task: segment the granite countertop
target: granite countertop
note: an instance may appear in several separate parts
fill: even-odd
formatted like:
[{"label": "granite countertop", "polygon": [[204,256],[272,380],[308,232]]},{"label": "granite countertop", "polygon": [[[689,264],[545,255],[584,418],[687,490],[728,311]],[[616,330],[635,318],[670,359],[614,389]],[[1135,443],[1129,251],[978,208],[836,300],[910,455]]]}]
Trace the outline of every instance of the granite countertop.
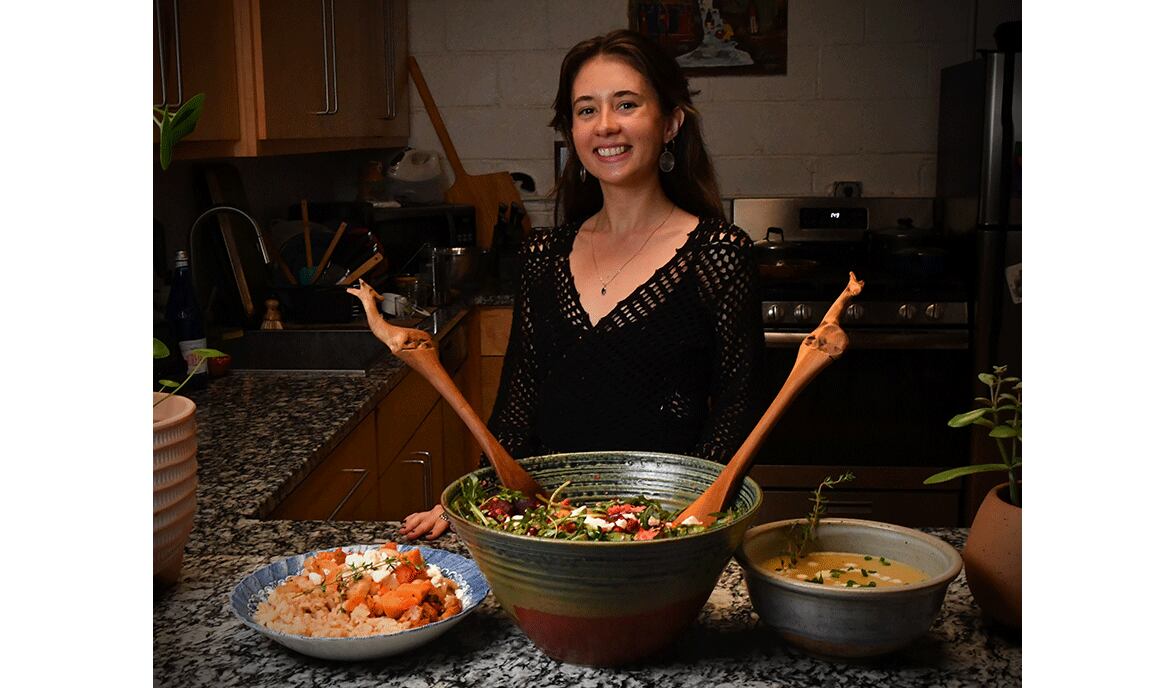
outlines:
[{"label": "granite countertop", "polygon": [[[544,656],[516,627],[490,594],[480,608],[438,640],[408,654],[372,662],[338,663],[304,657],[264,638],[239,622],[229,608],[229,595],[238,582],[265,564],[299,553],[357,543],[407,542],[396,534],[398,522],[269,521],[261,519],[346,436],[404,374],[404,367],[389,354],[362,377],[236,372],[191,395],[198,405],[199,464],[196,523],[186,548],[181,577],[173,587],[156,591],[154,603],[154,680],[160,686],[385,686],[638,686],[642,685],[753,686],[810,685],[881,686],[1021,685],[1020,642],[986,627],[961,576],[949,586],[943,610],[929,632],[911,647],[874,663],[850,664],[814,659],[784,644],[759,621],[747,597],[741,567],[731,561],[702,612],[670,651],[635,668],[607,670],[564,664]],[[440,338],[469,311],[455,306],[438,312],[428,328]],[[424,545],[470,556],[452,533]],[[933,528],[931,532],[961,549],[966,530]]]}]

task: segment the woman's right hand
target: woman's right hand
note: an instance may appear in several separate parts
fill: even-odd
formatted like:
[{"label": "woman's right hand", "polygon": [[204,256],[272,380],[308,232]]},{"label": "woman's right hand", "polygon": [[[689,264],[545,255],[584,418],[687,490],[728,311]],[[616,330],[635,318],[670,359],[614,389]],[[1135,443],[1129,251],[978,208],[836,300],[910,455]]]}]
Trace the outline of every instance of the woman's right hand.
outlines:
[{"label": "woman's right hand", "polygon": [[416,539],[424,535],[426,540],[434,540],[448,530],[450,522],[445,518],[442,504],[437,504],[434,508],[428,511],[414,513],[407,516],[398,532],[409,539]]}]

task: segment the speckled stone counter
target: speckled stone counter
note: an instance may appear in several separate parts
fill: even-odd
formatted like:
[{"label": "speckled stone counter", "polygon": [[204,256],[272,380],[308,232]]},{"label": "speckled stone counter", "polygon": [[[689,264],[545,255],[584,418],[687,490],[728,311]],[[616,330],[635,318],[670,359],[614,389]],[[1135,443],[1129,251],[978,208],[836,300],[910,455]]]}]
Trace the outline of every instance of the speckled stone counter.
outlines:
[{"label": "speckled stone counter", "polygon": [[[749,602],[740,566],[731,561],[698,619],[671,650],[634,668],[605,670],[564,664],[546,657],[516,628],[491,595],[472,615],[436,641],[409,654],[373,662],[337,663],[300,656],[243,626],[230,611],[229,596],[234,586],[255,569],[292,554],[350,544],[398,540],[395,522],[270,521],[259,519],[296,486],[400,379],[404,368],[389,355],[364,376],[328,376],[234,373],[197,394],[199,434],[198,513],[178,584],[156,593],[154,605],[154,680],[160,686],[572,686],[584,688],[634,686],[1000,686],[1021,684],[1021,645],[988,628],[982,621],[961,575],[949,588],[942,613],[926,636],[905,650],[875,663],[851,664],[814,659],[786,645],[760,623]],[[466,314],[463,308],[440,311],[430,328],[441,337]],[[461,542],[449,534],[427,545],[469,556]],[[961,549],[965,530],[929,530]]]}]

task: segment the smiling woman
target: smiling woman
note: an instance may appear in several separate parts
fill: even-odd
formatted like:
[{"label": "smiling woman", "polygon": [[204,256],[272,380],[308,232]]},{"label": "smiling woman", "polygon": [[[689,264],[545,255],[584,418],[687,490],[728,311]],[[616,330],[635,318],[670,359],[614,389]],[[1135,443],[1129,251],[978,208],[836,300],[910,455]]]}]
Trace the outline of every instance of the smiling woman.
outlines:
[{"label": "smiling woman", "polygon": [[[676,62],[644,36],[623,29],[574,45],[563,61],[551,125],[569,142],[569,159],[556,186],[559,227],[531,233],[521,250],[522,264],[502,378],[488,428],[514,458],[556,453],[615,450],[664,452],[727,461],[758,420],[764,401],[760,385],[763,350],[762,322],[752,243],[745,233],[724,219],[717,186],[686,79]],[[402,533],[410,537],[437,537],[448,527],[438,508],[406,517]]]}]

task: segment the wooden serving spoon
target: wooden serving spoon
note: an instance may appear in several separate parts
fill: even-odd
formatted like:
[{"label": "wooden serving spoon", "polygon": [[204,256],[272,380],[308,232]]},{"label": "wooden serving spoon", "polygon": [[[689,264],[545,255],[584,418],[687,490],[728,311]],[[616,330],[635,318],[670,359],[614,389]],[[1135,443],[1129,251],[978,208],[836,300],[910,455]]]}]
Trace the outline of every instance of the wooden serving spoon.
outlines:
[{"label": "wooden serving spoon", "polygon": [[820,324],[802,343],[794,366],[775,399],[752,431],[711,486],[672,520],[675,527],[691,516],[702,524],[709,526],[716,520],[712,514],[721,512],[751,466],[753,458],[773,426],[803,388],[821,371],[841,355],[848,345],[848,337],[839,325],[839,318],[849,300],[860,293],[864,284],[850,271],[848,284],[829,309]]},{"label": "wooden serving spoon", "polygon": [[541,487],[507,452],[492,434],[464,397],[440,362],[435,344],[431,336],[424,331],[394,326],[385,321],[376,303],[384,298],[361,279],[359,288],[348,288],[347,292],[359,298],[363,304],[369,326],[375,336],[385,343],[392,353],[424,377],[454,409],[473,435],[495,470],[503,486],[531,496],[545,493]]}]

